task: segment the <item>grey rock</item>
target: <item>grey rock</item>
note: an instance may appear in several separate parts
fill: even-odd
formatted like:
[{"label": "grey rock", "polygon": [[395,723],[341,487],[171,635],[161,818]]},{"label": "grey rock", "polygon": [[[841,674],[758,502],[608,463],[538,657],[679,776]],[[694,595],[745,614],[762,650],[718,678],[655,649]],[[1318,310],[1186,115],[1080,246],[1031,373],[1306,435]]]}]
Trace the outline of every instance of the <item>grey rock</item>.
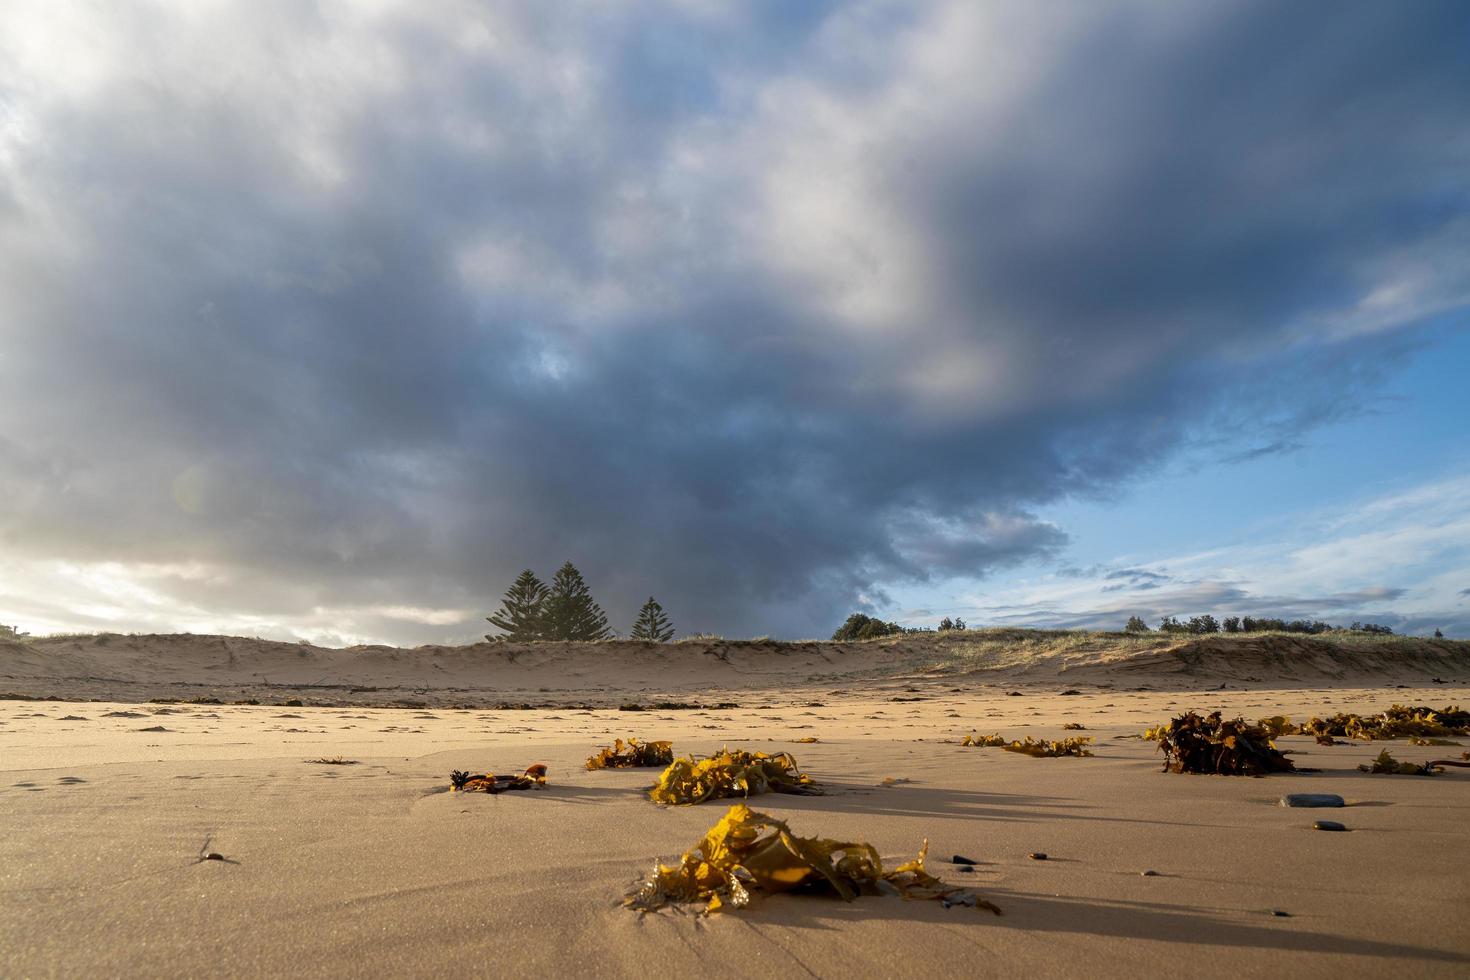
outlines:
[{"label": "grey rock", "polygon": [[1340,795],[1321,793],[1299,793],[1282,796],[1279,805],[1283,807],[1305,808],[1342,807],[1346,805],[1344,800]]}]

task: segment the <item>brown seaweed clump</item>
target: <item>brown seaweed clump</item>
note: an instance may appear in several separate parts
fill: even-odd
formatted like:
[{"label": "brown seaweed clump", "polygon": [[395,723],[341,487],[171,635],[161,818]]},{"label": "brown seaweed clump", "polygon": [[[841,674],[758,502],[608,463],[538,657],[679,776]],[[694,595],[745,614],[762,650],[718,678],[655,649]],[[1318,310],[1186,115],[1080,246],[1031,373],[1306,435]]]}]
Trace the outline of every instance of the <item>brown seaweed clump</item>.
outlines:
[{"label": "brown seaweed clump", "polygon": [[1251,724],[1240,718],[1230,721],[1223,720],[1219,711],[1203,717],[1193,712],[1188,712],[1151,731],[1165,756],[1164,772],[1257,776],[1296,770],[1293,762],[1275,747],[1267,730],[1261,726]]},{"label": "brown seaweed clump", "polygon": [[604,747],[586,761],[587,770],[665,766],[673,761],[672,745],[671,741],[642,741],[630,737],[626,743],[616,738],[613,747]]},{"label": "brown seaweed clump", "polygon": [[1085,747],[1094,740],[1089,736],[1070,737],[1059,740],[1034,739],[1027,735],[1023,740],[1014,740],[1003,746],[1004,750],[1023,754],[1036,758],[1046,758],[1070,756],[1077,757],[1092,757],[1092,752]]},{"label": "brown seaweed clump", "polygon": [[811,778],[800,771],[794,756],[786,752],[772,754],[726,749],[708,758],[696,760],[692,755],[675,759],[664,771],[650,792],[650,798],[657,803],[683,805],[698,804],[710,799],[754,795],[771,792],[818,796],[822,791]]},{"label": "brown seaweed clump", "polygon": [[1293,723],[1289,717],[1279,715],[1257,720],[1257,725],[1266,731],[1267,735],[1272,739],[1287,735],[1301,734],[1301,728]]},{"label": "brown seaweed clump", "polygon": [[473,775],[468,772],[455,770],[451,774],[451,791],[470,792],[482,792],[494,794],[512,790],[523,790],[544,788],[547,782],[547,767],[543,764],[537,763],[527,768],[521,775],[501,775],[485,774]]},{"label": "brown seaweed clump", "polygon": [[656,863],[652,874],[636,891],[626,897],[623,905],[646,913],[673,903],[704,903],[703,914],[748,906],[754,891],[835,894],[848,902],[860,895],[898,895],[906,899],[938,900],[947,906],[968,906],[1001,914],[1000,909],[968,888],[949,886],[924,870],[927,840],[915,859],[886,871],[877,850],[868,843],[797,837],[785,822],[737,803],[673,866]]},{"label": "brown seaweed clump", "polygon": [[1386,747],[1370,764],[1363,764],[1358,767],[1360,771],[1376,774],[1386,774],[1432,776],[1437,774],[1433,763],[1419,764],[1407,762],[1402,762],[1394,758]]},{"label": "brown seaweed clump", "polygon": [[1067,756],[1082,757],[1093,755],[1086,747],[1094,741],[1090,736],[1069,737],[1055,741],[1037,739],[1027,736],[1023,739],[1008,739],[999,734],[984,736],[973,734],[963,737],[960,746],[987,747],[997,747],[1038,758]]},{"label": "brown seaweed clump", "polygon": [[1416,736],[1422,738],[1470,735],[1470,712],[1453,705],[1438,710],[1425,706],[1405,706],[1394,704],[1387,710],[1374,715],[1340,713],[1325,719],[1315,717],[1301,727],[1302,734],[1334,736],[1367,741]]}]

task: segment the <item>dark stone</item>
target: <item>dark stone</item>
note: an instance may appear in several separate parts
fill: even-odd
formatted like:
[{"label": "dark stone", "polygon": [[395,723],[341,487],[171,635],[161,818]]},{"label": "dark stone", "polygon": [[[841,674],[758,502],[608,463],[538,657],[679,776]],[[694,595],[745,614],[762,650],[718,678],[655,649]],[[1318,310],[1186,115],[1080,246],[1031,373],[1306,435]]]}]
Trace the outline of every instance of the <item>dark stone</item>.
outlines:
[{"label": "dark stone", "polygon": [[1271,915],[1275,917],[1290,917],[1290,913],[1282,910],[1272,910]]},{"label": "dark stone", "polygon": [[1043,861],[1047,860],[1048,857],[1046,853],[1042,852],[1032,852],[1027,855],[1031,860]]},{"label": "dark stone", "polygon": [[1284,795],[1280,800],[1280,807],[1308,808],[1337,807],[1345,807],[1345,800],[1340,796],[1335,794],[1317,793],[1300,793]]},{"label": "dark stone", "polygon": [[1345,831],[1347,828],[1342,823],[1329,820],[1319,820],[1314,822],[1313,828],[1322,831]]},{"label": "dark stone", "polygon": [[1155,870],[1149,869],[1141,872],[1141,876],[1146,877],[1158,876],[1159,873]]},{"label": "dark stone", "polygon": [[979,863],[975,860],[958,854],[954,854],[951,859],[951,863],[957,865],[975,865]]}]

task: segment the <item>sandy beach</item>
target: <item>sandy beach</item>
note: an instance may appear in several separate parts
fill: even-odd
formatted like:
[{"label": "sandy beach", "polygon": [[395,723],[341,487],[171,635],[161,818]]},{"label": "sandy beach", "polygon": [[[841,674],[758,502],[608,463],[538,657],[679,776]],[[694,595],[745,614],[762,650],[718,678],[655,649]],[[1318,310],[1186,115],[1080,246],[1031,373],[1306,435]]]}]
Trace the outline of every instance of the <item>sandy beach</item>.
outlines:
[{"label": "sandy beach", "polygon": [[[1413,669],[1399,683],[1353,674],[1336,683],[1237,682],[1123,668],[1064,683],[1018,667],[991,671],[879,670],[881,646],[855,653],[846,683],[811,681],[801,651],[768,651],[759,686],[694,687],[675,674],[662,685],[617,685],[618,656],[605,657],[595,705],[583,677],[570,690],[550,671],[503,700],[559,702],[531,709],[441,706],[465,691],[418,690],[427,708],[327,704],[257,688],[258,704],[0,700],[0,947],[5,976],[418,975],[466,970],[475,975],[1079,975],[1365,975],[1462,976],[1470,965],[1470,935],[1462,913],[1470,893],[1470,775],[1455,769],[1434,778],[1375,776],[1356,771],[1383,743],[1322,746],[1300,735],[1279,740],[1311,772],[1256,779],[1163,774],[1155,746],[1130,736],[1185,709],[1293,717],[1465,700],[1465,671],[1434,685]],[[710,753],[722,746],[791,751],[827,794],[751,798],[804,835],[870,840],[887,859],[907,859],[928,838],[931,872],[982,891],[1005,915],[891,898],[758,897],[750,909],[703,917],[675,910],[640,916],[619,906],[657,859],[674,860],[726,811],[726,803],[664,809],[645,799],[657,770],[585,771],[583,761],[597,747],[626,735],[673,740],[676,752]],[[1040,759],[957,744],[969,731],[1058,738],[1071,722],[1096,739],[1093,758]],[[448,792],[451,769],[510,772],[537,761],[550,767],[545,790],[494,796]],[[21,677],[14,652],[0,672],[13,695],[60,696],[71,684],[92,693],[103,680]],[[1284,792],[1338,792],[1350,806],[1329,812],[1349,833],[1312,831],[1318,812],[1277,806]],[[143,666],[150,642],[124,657],[119,637],[105,643],[120,681],[159,683]],[[679,692],[695,708],[618,710]],[[1419,762],[1453,750],[1394,743],[1395,756]],[[980,862],[968,873],[948,861],[956,853]]]}]

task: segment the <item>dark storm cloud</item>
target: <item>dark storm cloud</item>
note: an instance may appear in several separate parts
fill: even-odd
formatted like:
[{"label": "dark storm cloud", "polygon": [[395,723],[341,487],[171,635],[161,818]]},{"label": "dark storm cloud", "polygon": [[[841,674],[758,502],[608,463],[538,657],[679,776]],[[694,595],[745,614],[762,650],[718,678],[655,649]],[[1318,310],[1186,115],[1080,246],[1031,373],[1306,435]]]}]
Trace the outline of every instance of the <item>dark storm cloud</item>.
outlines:
[{"label": "dark storm cloud", "polygon": [[[195,19],[136,8],[6,8],[0,34],[35,42],[7,50],[0,85],[0,538],[11,555],[209,568],[153,580],[181,605],[273,622],[359,608],[358,630],[400,641],[472,634],[477,627],[382,617],[380,607],[477,610],[520,569],[576,560],[621,626],[651,590],[685,629],[816,634],[897,582],[986,572],[1058,552],[1067,533],[1033,515],[1046,502],[1105,491],[1167,456],[1214,439],[1241,455],[1274,450],[1358,403],[1413,338],[1406,325],[1461,299],[1470,142],[1461,94],[1470,84],[1464,5],[1188,6],[758,5],[725,15],[678,3],[617,7],[437,8],[378,15],[353,7],[244,4]],[[106,20],[85,33],[68,29],[66,14]]]}]

